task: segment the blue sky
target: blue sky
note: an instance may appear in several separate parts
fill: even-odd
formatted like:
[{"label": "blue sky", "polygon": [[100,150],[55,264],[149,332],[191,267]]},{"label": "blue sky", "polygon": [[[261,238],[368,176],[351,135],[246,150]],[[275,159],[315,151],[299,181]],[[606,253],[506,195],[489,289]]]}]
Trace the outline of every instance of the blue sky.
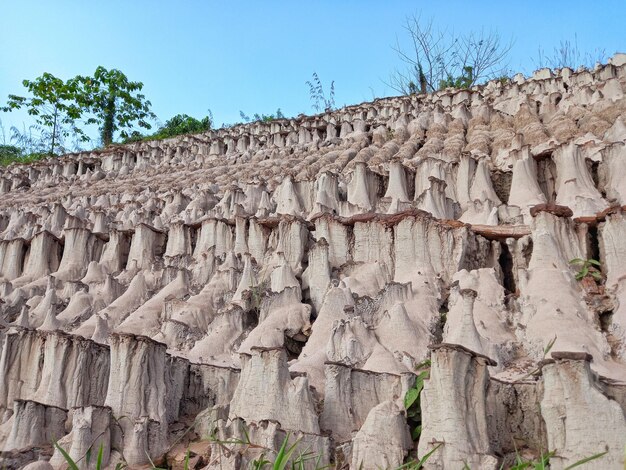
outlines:
[{"label": "blue sky", "polygon": [[[626,51],[626,1],[453,1],[440,2],[428,1],[254,1],[226,2],[191,0],[167,1],[151,0],[102,1],[64,0],[0,0],[0,103],[4,103],[9,93],[23,94],[22,80],[49,72],[66,79],[78,74],[92,74],[98,65],[122,70],[130,79],[144,82],[144,90],[161,122],[180,112],[202,118],[211,110],[218,125],[240,120],[239,111],[270,114],[280,107],[286,116],[313,112],[306,83],[316,71],[327,88],[334,79],[337,105],[353,104],[396,93],[382,82],[400,62],[391,48],[397,37],[402,42],[409,40],[401,27],[407,14],[420,13],[424,19],[432,17],[437,26],[462,33],[482,28],[497,29],[503,38],[515,40],[510,54],[509,68],[527,73],[535,68],[539,47],[550,53],[560,40],[576,38],[580,49],[587,52],[602,47],[609,56],[618,51]],[[25,113],[0,114],[5,128],[29,122]]]}]

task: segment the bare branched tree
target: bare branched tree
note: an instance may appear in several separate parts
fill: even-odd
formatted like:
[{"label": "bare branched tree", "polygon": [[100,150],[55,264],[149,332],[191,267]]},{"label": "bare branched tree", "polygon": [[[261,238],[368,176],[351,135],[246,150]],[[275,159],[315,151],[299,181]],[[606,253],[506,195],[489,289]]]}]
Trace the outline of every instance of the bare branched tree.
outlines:
[{"label": "bare branched tree", "polygon": [[540,46],[537,60],[534,64],[539,68],[549,67],[550,68],[563,68],[568,67],[574,70],[581,66],[588,68],[593,68],[596,63],[604,63],[607,58],[605,49],[596,49],[590,52],[581,52],[579,48],[576,33],[573,41],[567,40],[560,41],[559,46],[554,48],[552,55],[546,55],[545,51]]},{"label": "bare branched tree", "polygon": [[458,35],[452,32],[435,28],[432,20],[423,21],[420,16],[407,16],[404,27],[411,40],[410,49],[403,49],[398,39],[393,49],[405,65],[404,69],[396,69],[385,83],[399,93],[406,94],[431,92],[446,87],[468,88],[485,80],[499,76],[505,68],[503,64],[512,46],[512,42],[504,43],[497,31],[482,30],[464,35]]}]

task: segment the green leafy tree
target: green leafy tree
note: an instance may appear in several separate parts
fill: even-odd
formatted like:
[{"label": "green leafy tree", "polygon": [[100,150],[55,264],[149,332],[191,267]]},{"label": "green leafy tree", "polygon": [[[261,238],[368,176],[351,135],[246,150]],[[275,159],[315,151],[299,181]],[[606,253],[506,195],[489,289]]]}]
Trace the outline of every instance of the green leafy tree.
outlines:
[{"label": "green leafy tree", "polygon": [[[90,138],[80,126],[84,124],[95,124],[99,126],[100,134],[104,145],[112,144],[115,133],[119,132],[122,138],[126,138],[135,125],[148,129],[152,128],[148,121],[156,117],[150,110],[151,104],[141,92],[144,83],[130,81],[122,72],[116,69],[108,70],[100,65],[92,77],[80,75],[65,81],[49,73],[45,73],[34,80],[24,80],[23,84],[32,96],[9,95],[7,103],[0,110],[8,112],[23,108],[34,118],[38,126],[42,129],[41,138],[49,144],[49,154],[53,155],[57,146],[63,151],[62,145],[63,139],[71,135],[79,142],[88,142]],[[81,121],[84,115],[88,116],[85,121]]]},{"label": "green leafy tree", "polygon": [[22,158],[22,150],[16,146],[3,144],[0,147],[0,166],[4,166],[9,164]]},{"label": "green leafy tree", "polygon": [[84,110],[76,100],[79,84],[75,78],[65,81],[49,73],[45,73],[34,80],[23,80],[23,84],[32,96],[28,97],[9,94],[7,103],[0,110],[8,112],[23,108],[27,110],[28,114],[34,117],[37,124],[49,131],[44,134],[49,143],[49,154],[53,155],[56,147],[61,142],[63,138],[73,134],[81,141],[89,141],[88,136],[77,126]]},{"label": "green leafy tree", "polygon": [[200,120],[185,114],[178,114],[165,122],[165,124],[159,128],[153,137],[158,138],[167,138],[179,135],[193,133],[200,133],[211,129],[212,121],[211,117],[207,116],[201,119]]},{"label": "green leafy tree", "polygon": [[139,93],[143,87],[143,83],[130,81],[124,73],[116,69],[108,70],[100,65],[92,77],[78,76],[74,79],[79,85],[76,96],[77,103],[93,115],[87,120],[87,124],[98,124],[102,141],[105,146],[111,144],[115,133],[119,131],[121,138],[128,138],[131,131],[135,125],[147,129],[151,129],[151,125],[148,121],[156,118],[150,109],[151,104],[143,94]]},{"label": "green leafy tree", "polygon": [[164,139],[184,134],[200,133],[210,130],[213,124],[213,118],[210,110],[208,115],[201,119],[197,119],[185,114],[179,114],[166,121],[155,133],[151,134],[145,135],[136,130],[123,140],[124,143],[150,140],[157,139]]}]

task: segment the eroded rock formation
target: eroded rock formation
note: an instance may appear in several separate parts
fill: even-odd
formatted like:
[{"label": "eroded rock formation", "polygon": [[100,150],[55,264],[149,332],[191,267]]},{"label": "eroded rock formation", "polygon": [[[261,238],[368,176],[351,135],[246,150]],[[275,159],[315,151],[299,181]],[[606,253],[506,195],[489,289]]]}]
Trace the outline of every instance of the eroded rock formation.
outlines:
[{"label": "eroded rock formation", "polygon": [[[55,440],[84,468],[91,468],[84,457],[102,447],[105,466],[169,464],[190,448],[194,468],[243,468],[260,458],[273,459],[282,445],[295,446],[292,462],[305,455],[305,468],[343,464],[355,469],[396,468],[433,450],[425,468],[496,468],[509,464],[516,453],[536,458],[549,450],[552,468],[562,468],[604,450],[595,468],[622,468],[626,441],[626,220],[624,215],[626,154],[626,56],[619,55],[592,70],[541,70],[533,76],[468,89],[384,99],[314,116],[253,123],[158,141],[133,143],[0,170],[0,467],[62,468],[64,457],[50,445]],[[421,437],[413,442],[403,400],[428,358],[432,365],[421,396]]]}]

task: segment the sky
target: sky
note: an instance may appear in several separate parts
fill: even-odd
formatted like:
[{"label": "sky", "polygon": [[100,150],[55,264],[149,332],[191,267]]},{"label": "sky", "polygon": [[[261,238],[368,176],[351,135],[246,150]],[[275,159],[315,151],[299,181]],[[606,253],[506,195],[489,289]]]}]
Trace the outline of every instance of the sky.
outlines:
[{"label": "sky", "polygon": [[[392,48],[397,42],[408,46],[409,38],[402,27],[408,15],[420,14],[421,18],[432,19],[436,27],[464,34],[482,29],[498,31],[504,41],[514,41],[508,60],[508,68],[528,74],[537,68],[539,48],[549,54],[564,40],[576,41],[581,52],[603,49],[609,57],[617,51],[626,52],[626,1],[566,1],[544,0],[494,1],[294,0],[290,1],[128,0],[85,1],[81,0],[0,0],[0,105],[4,104],[8,94],[24,94],[22,79],[34,79],[46,71],[66,80],[76,75],[90,75],[100,65],[121,70],[132,80],[144,82],[144,91],[161,123],[179,112],[201,118],[210,110],[217,125],[240,121],[239,112],[273,114],[278,107],[287,116],[315,113],[306,83],[316,71],[327,91],[334,80],[336,106],[342,106],[398,94],[384,83],[401,63]],[[9,126],[33,123],[25,112],[0,113],[0,119],[8,133]]]}]

